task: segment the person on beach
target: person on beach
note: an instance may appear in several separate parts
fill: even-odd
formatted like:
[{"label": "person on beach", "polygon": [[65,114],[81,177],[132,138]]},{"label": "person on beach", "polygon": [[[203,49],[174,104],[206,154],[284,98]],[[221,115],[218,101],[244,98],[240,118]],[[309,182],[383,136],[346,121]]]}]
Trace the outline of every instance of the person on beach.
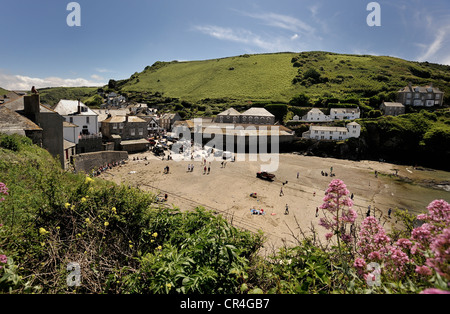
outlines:
[{"label": "person on beach", "polygon": [[286,204],[285,211],[285,215],[289,215],[289,208],[288,204]]},{"label": "person on beach", "polygon": [[316,217],[320,216],[319,215],[319,209],[320,208],[316,207]]},{"label": "person on beach", "polygon": [[283,188],[281,186],[280,193],[280,197],[283,196],[284,196]]}]

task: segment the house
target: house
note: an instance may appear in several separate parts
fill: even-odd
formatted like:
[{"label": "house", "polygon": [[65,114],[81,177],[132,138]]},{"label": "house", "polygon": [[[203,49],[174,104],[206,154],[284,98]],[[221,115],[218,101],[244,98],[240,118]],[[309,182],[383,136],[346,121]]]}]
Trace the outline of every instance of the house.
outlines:
[{"label": "house", "polygon": [[315,123],[329,122],[337,120],[355,120],[360,118],[361,112],[359,108],[330,108],[330,115],[326,115],[319,109],[313,108],[306,115],[302,117],[302,122],[317,122]]},{"label": "house", "polygon": [[222,123],[243,124],[266,125],[275,125],[275,116],[265,109],[253,107],[243,113],[239,113],[238,111],[233,108],[228,109],[221,113],[217,115],[213,122],[217,123]]},{"label": "house", "polygon": [[409,85],[400,90],[397,95],[397,102],[402,104],[405,106],[423,106],[428,107],[439,106],[443,106],[444,97],[444,93],[437,88],[436,88],[431,84],[428,86],[412,86],[412,83],[409,83]]},{"label": "house", "polygon": [[330,117],[329,116],[324,114],[320,109],[314,108],[307,113],[307,115],[303,116],[302,120],[308,122],[328,122],[330,121]]},{"label": "house", "polygon": [[165,130],[169,132],[172,131],[173,125],[176,123],[174,122],[180,121],[182,120],[180,115],[177,113],[167,113],[160,116],[159,123],[160,127]]},{"label": "house", "polygon": [[77,126],[76,131],[79,136],[76,140],[74,144],[78,144],[80,138],[84,135],[95,135],[99,134],[98,119],[98,114],[93,111],[87,106],[79,100],[60,100],[59,103],[52,109],[65,118],[66,121],[76,125]]},{"label": "house", "polygon": [[74,143],[76,144],[76,153],[79,154],[101,151],[103,150],[102,141],[102,136],[99,131],[98,120],[98,114],[93,111],[87,106],[79,100],[60,100],[58,104],[52,109],[64,117],[65,121],[74,125],[76,130],[70,129],[74,127],[66,125],[64,133],[65,139],[69,141],[73,141],[71,133],[75,132],[76,136]]},{"label": "house", "polygon": [[380,110],[382,111],[384,115],[388,116],[388,115],[392,116],[396,116],[405,114],[405,107],[404,105],[400,103],[390,102],[382,102],[384,103],[380,106]]},{"label": "house", "polygon": [[48,107],[41,104],[39,94],[33,94],[28,96],[21,96],[13,100],[4,103],[1,107],[2,114],[0,131],[10,134],[14,133],[27,136],[32,139],[33,143],[38,145],[49,151],[49,153],[60,161],[62,167],[65,166],[64,156],[63,125],[64,118],[56,112]]},{"label": "house", "polygon": [[241,115],[238,111],[233,108],[231,108],[221,113],[216,116],[215,121],[217,123],[240,123]]},{"label": "house", "polygon": [[143,151],[147,149],[149,144],[147,140],[148,136],[148,125],[146,121],[136,116],[116,116],[114,117],[110,117],[102,122],[102,127],[103,135],[105,138],[114,142],[114,146],[115,150],[125,150],[129,152]]},{"label": "house", "polygon": [[253,107],[241,114],[241,119],[240,123],[243,124],[269,125],[274,125],[275,123],[275,116],[265,109],[263,108],[259,108]]},{"label": "house", "polygon": [[353,122],[346,125],[346,127],[342,127],[320,126],[316,125],[310,126],[310,131],[304,132],[302,137],[306,139],[325,140],[339,141],[340,140],[346,140],[350,138],[359,138],[361,134],[361,126],[355,122]]},{"label": "house", "polygon": [[329,115],[330,120],[355,120],[360,118],[361,114],[361,112],[359,108],[334,108],[330,109],[330,117]]}]

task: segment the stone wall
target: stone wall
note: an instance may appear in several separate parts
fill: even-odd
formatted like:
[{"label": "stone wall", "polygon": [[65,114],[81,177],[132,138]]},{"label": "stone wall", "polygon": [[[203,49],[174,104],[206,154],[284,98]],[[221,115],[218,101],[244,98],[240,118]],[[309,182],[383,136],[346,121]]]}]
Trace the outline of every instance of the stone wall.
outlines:
[{"label": "stone wall", "polygon": [[128,152],[106,151],[102,151],[100,152],[89,153],[83,154],[79,154],[72,157],[74,168],[77,173],[82,172],[89,173],[92,169],[96,169],[101,166],[111,163],[118,162],[122,160],[128,160]]}]

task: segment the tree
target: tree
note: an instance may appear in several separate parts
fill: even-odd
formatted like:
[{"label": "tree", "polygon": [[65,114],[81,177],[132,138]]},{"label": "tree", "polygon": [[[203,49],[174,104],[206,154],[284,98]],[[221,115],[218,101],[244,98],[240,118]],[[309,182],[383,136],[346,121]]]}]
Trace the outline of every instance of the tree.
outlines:
[{"label": "tree", "polygon": [[311,104],[310,97],[303,93],[296,96],[288,103],[292,106],[305,107],[312,105]]}]

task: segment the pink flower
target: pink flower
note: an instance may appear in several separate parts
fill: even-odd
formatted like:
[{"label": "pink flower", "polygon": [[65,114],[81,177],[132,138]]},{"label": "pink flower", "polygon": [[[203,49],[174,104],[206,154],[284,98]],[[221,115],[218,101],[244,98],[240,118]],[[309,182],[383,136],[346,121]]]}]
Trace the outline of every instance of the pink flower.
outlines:
[{"label": "pink flower", "polygon": [[339,238],[346,242],[351,242],[351,235],[346,232],[345,225],[349,223],[351,224],[355,222],[358,214],[352,209],[353,203],[349,197],[347,197],[350,193],[347,189],[343,181],[339,180],[333,180],[326,191],[326,195],[323,200],[324,203],[319,207],[329,213],[332,217],[326,217],[320,219],[319,225],[332,232],[331,232],[326,235],[326,239],[330,240],[333,235],[338,234]]},{"label": "pink flower", "polygon": [[[0,255],[0,264],[5,264],[7,263],[7,259],[6,255]],[[0,270],[2,267],[3,266],[0,266]]]},{"label": "pink flower", "polygon": [[430,268],[426,266],[416,266],[416,270],[415,268],[416,273],[421,274],[419,275],[430,276],[432,275],[432,272]]},{"label": "pink flower", "polygon": [[450,291],[446,291],[434,288],[431,288],[427,289],[421,292],[420,294],[450,294]]},{"label": "pink flower", "polygon": [[[0,194],[7,195],[9,195],[8,190],[8,189],[4,183],[0,182]],[[4,201],[5,199],[6,198],[2,197],[0,198],[0,202]]]}]

